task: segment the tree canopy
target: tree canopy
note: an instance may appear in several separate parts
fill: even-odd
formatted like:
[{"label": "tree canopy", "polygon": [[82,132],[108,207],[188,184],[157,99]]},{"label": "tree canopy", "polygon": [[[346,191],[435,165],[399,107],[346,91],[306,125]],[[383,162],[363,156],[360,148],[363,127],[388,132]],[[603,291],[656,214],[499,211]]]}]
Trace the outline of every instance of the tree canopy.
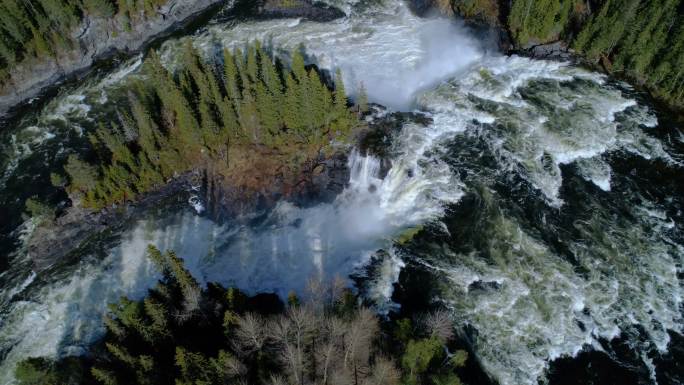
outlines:
[{"label": "tree canopy", "polygon": [[77,30],[85,17],[94,17],[109,21],[114,34],[120,28],[124,31],[130,29],[133,23],[137,23],[154,14],[167,0],[33,0],[29,1],[15,0],[0,0],[0,85],[5,82],[14,67],[26,61],[54,58],[77,47]]},{"label": "tree canopy", "polygon": [[[503,22],[507,26],[516,45],[520,47],[560,40],[564,41],[591,62],[601,63],[611,72],[623,75],[645,85],[657,96],[675,106],[684,107],[684,1],[675,0],[515,0],[508,2],[489,0],[452,0],[452,7],[467,17],[479,17],[493,23]],[[448,0],[439,0],[440,8],[444,7],[443,2]]]},{"label": "tree canopy", "polygon": [[407,319],[382,322],[369,308],[359,305],[359,299],[338,279],[328,282],[312,279],[301,299],[292,293],[286,306],[274,295],[258,295],[250,297],[234,288],[227,289],[213,283],[202,289],[184,266],[182,259],[170,251],[163,252],[150,245],[147,255],[162,274],[162,278],[143,300],[135,301],[125,298],[112,306],[104,322],[108,332],[87,357],[68,357],[55,361],[44,358],[30,358],[17,365],[16,374],[19,385],[86,384],[121,385],[142,384],[212,385],[239,383],[278,385],[342,385],[396,385],[401,384],[460,385],[457,371],[467,361],[467,352],[454,348],[453,325],[446,311],[437,311]]},{"label": "tree canopy", "polygon": [[[140,79],[131,81],[127,105],[120,109],[121,121],[103,124],[90,138],[96,159],[90,163],[71,155],[65,168],[69,181],[67,188],[74,200],[95,209],[135,199],[139,195],[157,188],[175,177],[191,170],[211,170],[212,178],[219,184],[231,179],[237,169],[254,168],[264,157],[276,165],[265,167],[291,169],[293,173],[306,161],[317,157],[334,141],[344,141],[358,123],[348,104],[341,73],[336,74],[334,92],[323,82],[316,68],[306,68],[302,53],[293,51],[290,68],[266,52],[258,41],[244,50],[223,50],[223,60],[204,60],[189,42],[183,48],[179,68],[172,73],[163,66],[158,53],[152,52],[145,61]],[[258,159],[259,154],[269,154]],[[240,182],[232,179],[233,185]]]}]

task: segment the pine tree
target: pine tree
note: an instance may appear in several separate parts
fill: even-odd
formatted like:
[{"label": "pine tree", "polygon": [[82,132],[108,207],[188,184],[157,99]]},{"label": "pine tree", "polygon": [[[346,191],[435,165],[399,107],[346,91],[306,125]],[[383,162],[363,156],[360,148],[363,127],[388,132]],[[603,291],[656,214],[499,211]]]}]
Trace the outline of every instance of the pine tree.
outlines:
[{"label": "pine tree", "polygon": [[292,60],[291,69],[296,79],[300,82],[307,77],[307,73],[305,68],[305,64],[304,57],[300,51],[301,50],[296,50],[292,56]]},{"label": "pine tree", "polygon": [[359,88],[357,100],[357,105],[358,109],[361,114],[365,114],[369,111],[368,100],[368,96],[367,91],[363,82],[361,82],[359,86]]},{"label": "pine tree", "polygon": [[71,181],[70,188],[74,191],[79,191],[84,193],[94,188],[97,180],[97,173],[94,167],[82,161],[75,155],[70,155],[64,168]]},{"label": "pine tree", "polygon": [[304,123],[301,120],[302,110],[300,106],[300,101],[301,99],[299,86],[295,80],[292,73],[288,73],[286,79],[284,122],[287,127],[295,132],[300,131]]},{"label": "pine tree", "polygon": [[248,88],[243,90],[242,101],[240,105],[240,112],[239,121],[243,134],[255,143],[260,143],[260,125],[258,109],[255,98],[252,95]]},{"label": "pine tree", "polygon": [[337,125],[337,129],[341,134],[345,134],[350,129],[350,122],[349,111],[347,107],[347,100],[346,91],[341,71],[338,67],[336,71],[335,82],[334,107]]},{"label": "pine tree", "polygon": [[89,137],[99,161],[94,167],[73,157],[65,167],[71,183],[67,189],[87,207],[98,209],[110,205],[129,201],[192,169],[204,169],[211,175],[212,183],[220,183],[230,172],[230,145],[255,146],[265,145],[275,147],[281,154],[286,170],[295,170],[310,157],[318,156],[300,147],[306,145],[311,149],[320,149],[333,138],[344,140],[353,124],[340,71],[334,98],[314,67],[306,71],[301,54],[292,55],[296,68],[281,71],[260,46],[250,46],[246,57],[237,50],[234,55],[225,49],[223,65],[217,71],[226,75],[221,85],[213,63],[204,60],[191,44],[185,43],[179,68],[173,74],[163,66],[158,54],[152,50],[143,66],[143,78],[131,82],[126,106],[119,106],[119,124],[104,125]]},{"label": "pine tree", "polygon": [[[322,82],[316,71],[312,68],[309,72],[308,82],[311,95],[309,98],[311,107],[311,121],[312,127],[319,129],[326,126],[326,116],[330,106],[325,104],[327,100],[326,93],[328,92],[327,87],[321,87]],[[320,137],[320,130],[315,136]]]},{"label": "pine tree", "polygon": [[281,121],[275,99],[263,82],[258,82],[256,86],[256,104],[258,109],[259,119],[268,135],[269,139],[278,134],[281,127]]}]

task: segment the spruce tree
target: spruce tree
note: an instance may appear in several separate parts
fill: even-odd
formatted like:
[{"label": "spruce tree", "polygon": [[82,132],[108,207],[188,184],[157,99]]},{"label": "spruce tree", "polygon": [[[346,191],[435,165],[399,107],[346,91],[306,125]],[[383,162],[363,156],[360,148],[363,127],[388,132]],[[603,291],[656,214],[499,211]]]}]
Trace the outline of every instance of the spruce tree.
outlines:
[{"label": "spruce tree", "polygon": [[357,100],[357,106],[360,113],[363,114],[367,113],[369,111],[368,100],[368,96],[367,91],[363,82],[361,82],[359,86],[359,88]]},{"label": "spruce tree", "polygon": [[339,67],[336,71],[335,81],[334,108],[337,123],[337,127],[336,127],[340,134],[344,134],[350,129],[350,122],[349,111],[347,107],[347,99],[346,92],[341,70]]},{"label": "spruce tree", "polygon": [[238,68],[235,61],[235,58],[227,48],[224,48],[224,84],[227,94],[228,98],[235,103],[239,102],[241,94],[239,83],[239,79]]}]

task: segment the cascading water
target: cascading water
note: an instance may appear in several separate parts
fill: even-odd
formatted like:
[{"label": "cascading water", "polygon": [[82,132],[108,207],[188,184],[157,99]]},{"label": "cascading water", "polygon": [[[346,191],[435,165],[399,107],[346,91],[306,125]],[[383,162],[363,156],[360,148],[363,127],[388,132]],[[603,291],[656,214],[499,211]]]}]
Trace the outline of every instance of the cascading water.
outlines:
[{"label": "cascading water", "polygon": [[[101,320],[107,304],[122,295],[140,298],[158,277],[143,255],[149,242],[185,257],[189,269],[203,282],[215,281],[253,291],[300,291],[311,276],[349,275],[381,248],[390,249],[392,257],[369,293],[380,304],[388,302],[403,263],[416,263],[432,273],[442,301],[452,308],[456,325],[474,327],[473,348],[486,370],[502,384],[535,384],[545,377],[551,359],[578,353],[585,345],[604,350],[600,340],[625,335],[648,366],[655,354],[668,348],[668,330],[682,333],[682,260],[681,196],[668,185],[655,192],[639,183],[643,161],[666,170],[681,170],[681,139],[669,143],[656,137],[656,116],[630,96],[624,85],[612,84],[602,76],[565,64],[489,54],[459,23],[414,17],[401,0],[343,2],[347,17],[327,24],[301,20],[245,21],[235,25],[211,24],[204,32],[186,38],[210,56],[217,46],[233,46],[258,38],[274,49],[294,49],[304,43],[309,60],[326,69],[342,68],[350,89],[364,83],[372,100],[398,110],[421,109],[432,121],[426,126],[407,122],[392,143],[392,166],[384,178],[379,175],[379,160],[353,151],[349,159],[351,174],[348,187],[332,202],[303,209],[282,201],[259,227],[220,226],[190,210],[163,214],[133,223],[114,244],[86,254],[76,264],[35,275],[21,246],[13,255],[12,268],[3,274],[0,320],[0,383],[11,383],[14,363],[28,356],[78,354],[103,333]],[[48,104],[38,116],[18,125],[11,149],[2,150],[9,166],[2,182],[18,178],[31,154],[42,150],[57,158],[69,150],[57,145],[109,111],[109,101],[123,77],[136,76],[139,57],[112,73]],[[429,234],[401,248],[392,240],[409,227],[440,222]],[[182,39],[167,41],[161,48],[166,65],[171,66]],[[635,164],[634,169],[624,169],[622,158]]]}]

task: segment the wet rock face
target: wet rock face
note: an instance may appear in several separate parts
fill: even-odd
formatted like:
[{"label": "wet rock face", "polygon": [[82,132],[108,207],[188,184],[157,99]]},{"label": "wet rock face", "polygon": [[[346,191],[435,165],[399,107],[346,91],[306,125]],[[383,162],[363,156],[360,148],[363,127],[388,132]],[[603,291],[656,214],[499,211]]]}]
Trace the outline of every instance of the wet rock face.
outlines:
[{"label": "wet rock face", "polygon": [[143,48],[154,38],[181,27],[192,19],[195,15],[212,6],[221,3],[231,4],[233,0],[170,0],[159,9],[156,16],[132,25],[131,31],[120,31],[111,19],[85,17],[80,28],[74,31],[72,37],[78,42],[76,50],[58,55],[57,59],[49,58],[40,62],[20,65],[12,71],[11,87],[0,91],[0,116],[4,115],[11,108],[29,99],[37,96],[45,89],[85,71],[96,62],[112,57],[119,53],[130,54]]},{"label": "wet rock face", "polygon": [[345,16],[344,12],[334,7],[320,3],[314,3],[309,0],[262,0],[260,5],[258,6],[257,17],[262,18],[304,18],[308,20],[320,22],[328,22]]},{"label": "wet rock face", "polygon": [[139,201],[122,206],[105,209],[98,212],[73,206],[66,208],[62,214],[52,222],[39,225],[32,234],[28,242],[28,254],[33,263],[35,271],[41,271],[64,259],[73,252],[87,243],[91,238],[109,230],[113,231],[119,228],[132,219],[138,218],[151,209],[167,204],[171,200],[178,202],[187,202],[187,191],[191,189],[193,174],[187,174],[180,177],[157,191],[149,194]]},{"label": "wet rock face", "polygon": [[560,41],[545,44],[531,45],[523,48],[522,53],[533,58],[555,60],[570,60],[574,58],[574,51],[568,48],[567,43]]},{"label": "wet rock face", "polygon": [[381,106],[375,105],[371,107],[373,111],[369,118],[369,128],[359,134],[358,143],[359,151],[364,155],[369,154],[379,159],[381,164],[380,171],[380,177],[384,177],[391,167],[392,145],[397,134],[398,135],[405,124],[412,123],[426,126],[432,123],[432,119],[428,116],[424,114],[412,112],[397,112],[389,113]]},{"label": "wet rock face", "polygon": [[409,0],[408,4],[412,11],[418,15],[425,15],[435,8],[436,4],[436,0]]},{"label": "wet rock face", "polygon": [[[318,159],[308,161],[301,165],[301,170],[296,174],[291,174],[281,169],[275,168],[264,170],[253,168],[242,170],[232,178],[223,182],[213,180],[210,175],[204,179],[204,194],[209,216],[218,221],[233,220],[254,216],[272,209],[280,200],[286,200],[304,207],[323,202],[331,202],[347,185],[350,173],[348,166],[347,152],[341,150],[326,156],[320,155]],[[244,183],[244,179],[242,174],[247,174],[251,178],[256,177],[259,181],[257,185]]]}]

